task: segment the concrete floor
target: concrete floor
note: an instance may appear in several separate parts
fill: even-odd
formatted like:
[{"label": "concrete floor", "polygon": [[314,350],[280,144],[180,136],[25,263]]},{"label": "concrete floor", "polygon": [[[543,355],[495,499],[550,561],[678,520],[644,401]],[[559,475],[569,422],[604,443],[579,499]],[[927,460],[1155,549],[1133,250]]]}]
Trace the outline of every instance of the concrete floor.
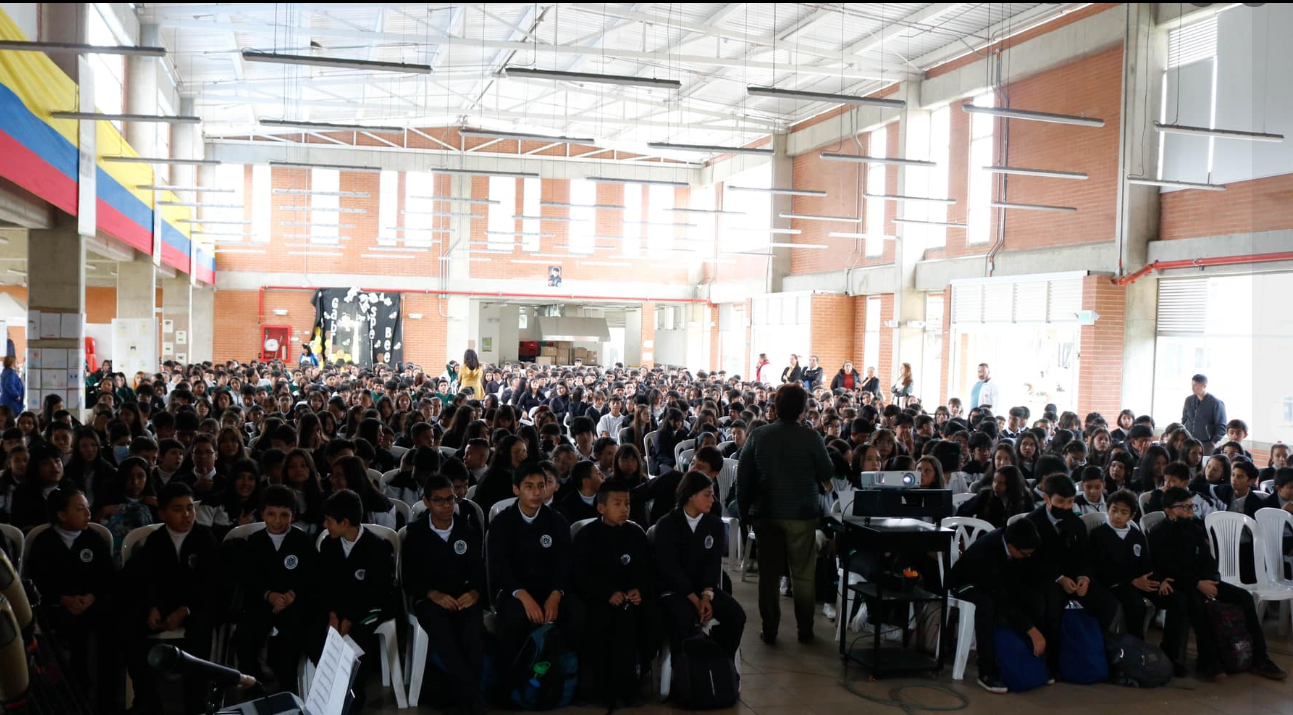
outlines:
[{"label": "concrete floor", "polygon": [[[832,636],[834,625],[818,612],[815,644],[804,646],[795,641],[790,599],[784,599],[780,639],[776,647],[766,646],[758,639],[757,576],[751,576],[747,584],[734,579],[735,595],[746,609],[749,618],[743,640],[741,669],[743,678],[740,702],[732,709],[714,712],[764,715],[904,715],[902,708],[866,700],[850,691],[881,700],[896,697],[918,707],[956,708],[960,700],[952,694],[919,686],[936,685],[961,695],[967,704],[956,712],[968,715],[1008,715],[1045,712],[1054,715],[1119,712],[1150,715],[1223,714],[1246,715],[1293,714],[1293,683],[1274,682],[1252,675],[1231,676],[1215,684],[1188,678],[1174,680],[1164,688],[1145,690],[1110,685],[1078,686],[1061,683],[1022,694],[993,695],[982,690],[973,682],[977,674],[972,654],[965,681],[952,681],[950,662],[938,677],[892,678],[873,682],[861,668],[853,664],[845,674]],[[1269,616],[1265,626],[1272,658],[1284,669],[1293,673],[1293,641],[1279,634],[1275,621]],[[397,710],[391,691],[374,682],[369,689],[371,704],[364,712],[390,715],[406,711]],[[639,708],[616,711],[638,715],[658,715],[687,712],[656,701]],[[572,707],[563,712],[581,715],[602,715],[604,708]],[[1157,641],[1159,633],[1154,631],[1150,640]]]}]

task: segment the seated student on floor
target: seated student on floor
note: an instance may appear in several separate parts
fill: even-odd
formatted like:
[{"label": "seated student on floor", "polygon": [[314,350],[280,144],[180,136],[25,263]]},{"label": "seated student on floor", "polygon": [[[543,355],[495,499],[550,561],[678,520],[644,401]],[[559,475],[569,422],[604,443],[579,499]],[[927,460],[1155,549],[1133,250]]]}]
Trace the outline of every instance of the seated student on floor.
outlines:
[{"label": "seated student on floor", "polygon": [[[121,674],[114,620],[109,603],[110,591],[115,578],[115,569],[110,546],[99,534],[90,529],[90,509],[84,493],[70,487],[53,490],[47,501],[51,527],[35,537],[27,555],[26,577],[33,581],[45,605],[43,626],[51,630],[55,642],[71,652],[72,676],[85,694],[93,691],[92,684],[97,688],[96,702],[100,712],[108,712],[120,695]],[[96,667],[92,678],[89,665],[91,658],[90,638],[94,636],[94,660]]]},{"label": "seated student on floor", "polygon": [[1105,481],[1103,472],[1099,467],[1088,465],[1083,467],[1075,473],[1081,492],[1075,497],[1073,512],[1080,516],[1090,513],[1107,512],[1107,505],[1105,498]]},{"label": "seated student on floor", "polygon": [[712,480],[699,472],[691,471],[684,475],[675,495],[675,509],[655,524],[652,550],[658,576],[657,583],[665,627],[674,649],[679,648],[683,640],[693,635],[712,618],[719,622],[710,632],[712,638],[734,656],[739,646],[746,620],[746,613],[731,595],[722,590],[722,559],[725,552],[724,540],[725,528],[721,518],[711,511],[715,500]]},{"label": "seated student on floor", "polygon": [[513,491],[518,500],[501,512],[489,523],[488,556],[489,582],[495,591],[493,603],[502,625],[500,663],[512,663],[529,635],[535,628],[546,623],[556,623],[565,644],[581,643],[585,613],[571,583],[572,547],[568,523],[557,511],[543,504],[548,497],[547,474],[537,462],[526,462],[516,469],[513,479]]},{"label": "seated student on floor", "polygon": [[[144,713],[162,712],[162,702],[157,690],[156,673],[147,663],[148,650],[159,642],[150,636],[181,628],[185,629],[183,639],[165,641],[199,657],[209,656],[215,608],[214,595],[219,593],[220,563],[219,543],[209,529],[197,524],[191,487],[182,483],[169,483],[159,494],[158,516],[164,526],[153,531],[135,550],[125,568],[124,579],[128,592],[125,628],[128,647],[126,664],[134,687],[136,709]],[[208,695],[207,680],[197,673],[184,676],[185,713],[201,711]]]},{"label": "seated student on floor", "polygon": [[1242,588],[1221,581],[1215,556],[1203,524],[1193,517],[1195,507],[1190,491],[1173,487],[1165,493],[1163,499],[1167,521],[1157,526],[1149,535],[1150,552],[1153,560],[1155,579],[1164,582],[1170,580],[1173,590],[1183,594],[1190,624],[1194,629],[1198,654],[1197,668],[1199,677],[1209,680],[1224,675],[1206,603],[1214,600],[1239,606],[1243,611],[1253,646],[1252,672],[1266,678],[1283,680],[1286,674],[1268,657],[1266,641],[1252,596]]},{"label": "seated student on floor", "polygon": [[580,461],[572,467],[570,479],[577,487],[555,503],[555,507],[563,516],[570,525],[586,519],[597,517],[599,513],[596,501],[598,490],[603,482],[604,476],[593,461]]},{"label": "seated student on floor", "polygon": [[429,637],[428,665],[433,663],[432,653],[453,680],[457,706],[464,715],[476,715],[484,711],[484,702],[479,691],[480,667],[484,654],[484,631],[481,596],[486,590],[482,532],[460,514],[451,482],[442,473],[427,477],[422,498],[429,508],[406,528],[402,556],[402,584],[411,604],[412,613]]},{"label": "seated student on floor", "polygon": [[1137,495],[1127,490],[1119,490],[1108,497],[1108,521],[1090,532],[1091,557],[1096,581],[1104,585],[1119,602],[1123,610],[1126,633],[1145,640],[1146,599],[1166,614],[1166,622],[1160,647],[1173,663],[1176,677],[1183,677],[1186,673],[1184,662],[1185,650],[1188,640],[1188,621],[1186,617],[1184,596],[1175,589],[1172,582],[1159,580],[1155,573],[1147,539],[1139,526],[1131,522],[1138,511]]},{"label": "seated student on floor", "polygon": [[952,569],[948,582],[949,592],[959,599],[975,605],[975,635],[979,675],[976,682],[991,693],[1002,694],[1008,690],[1000,676],[1000,667],[995,654],[994,631],[1002,624],[1030,638],[1035,656],[1043,656],[1050,647],[1042,631],[1044,608],[1042,597],[1035,589],[1026,563],[1040,547],[1041,538],[1035,525],[1029,519],[1021,519],[1004,528],[999,528],[979,538],[961,555]]},{"label": "seated student on floor", "polygon": [[349,635],[366,654],[360,660],[354,683],[354,703],[350,713],[358,713],[367,700],[365,682],[378,665],[380,657],[375,629],[392,613],[395,563],[393,546],[384,538],[365,528],[362,523],[364,508],[358,494],[346,488],[332,493],[323,503],[324,527],[329,535],[320,546],[319,595],[320,609],[326,616],[328,626],[337,630],[342,636]]},{"label": "seated student on floor", "polygon": [[296,517],[297,500],[291,489],[280,484],[265,488],[261,498],[261,512],[266,528],[251,535],[240,553],[240,573],[244,587],[242,611],[234,634],[239,669],[260,679],[259,651],[268,638],[267,660],[281,690],[295,692],[297,684],[296,676],[301,655],[312,651],[308,644],[317,639],[316,627],[322,624],[309,600],[317,595],[318,555],[313,538],[304,531],[292,527]]}]

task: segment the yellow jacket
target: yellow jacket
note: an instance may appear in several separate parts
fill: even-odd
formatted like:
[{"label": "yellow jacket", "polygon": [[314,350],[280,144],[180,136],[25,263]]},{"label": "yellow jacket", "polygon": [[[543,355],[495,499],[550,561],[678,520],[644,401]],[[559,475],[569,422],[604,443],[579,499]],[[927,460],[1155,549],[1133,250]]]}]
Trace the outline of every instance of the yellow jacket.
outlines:
[{"label": "yellow jacket", "polygon": [[464,365],[459,369],[459,390],[461,391],[468,387],[472,387],[474,391],[474,399],[483,399],[484,395],[483,378],[483,367],[477,367],[474,371]]}]

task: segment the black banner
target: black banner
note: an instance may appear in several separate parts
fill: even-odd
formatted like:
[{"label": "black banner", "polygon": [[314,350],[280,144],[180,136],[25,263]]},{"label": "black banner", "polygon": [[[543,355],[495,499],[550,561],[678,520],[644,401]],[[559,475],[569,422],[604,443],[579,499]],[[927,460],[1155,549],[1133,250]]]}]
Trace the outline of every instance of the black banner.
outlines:
[{"label": "black banner", "polygon": [[401,294],[397,292],[373,292],[356,289],[335,288],[316,290],[313,301],[316,315],[312,347],[330,363],[341,360],[367,367],[377,364],[403,363],[401,308]]}]

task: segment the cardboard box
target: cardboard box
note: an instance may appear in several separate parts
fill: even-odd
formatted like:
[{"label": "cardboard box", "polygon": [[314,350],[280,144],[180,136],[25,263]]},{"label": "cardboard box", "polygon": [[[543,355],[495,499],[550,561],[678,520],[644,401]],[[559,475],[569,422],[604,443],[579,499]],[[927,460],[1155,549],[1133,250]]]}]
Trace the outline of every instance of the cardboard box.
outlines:
[{"label": "cardboard box", "polygon": [[554,346],[545,346],[540,348],[540,355],[547,357],[555,357],[558,353],[558,348]]},{"label": "cardboard box", "polygon": [[534,364],[539,365],[549,366],[554,365],[554,358],[549,356],[540,356],[535,358]]}]

